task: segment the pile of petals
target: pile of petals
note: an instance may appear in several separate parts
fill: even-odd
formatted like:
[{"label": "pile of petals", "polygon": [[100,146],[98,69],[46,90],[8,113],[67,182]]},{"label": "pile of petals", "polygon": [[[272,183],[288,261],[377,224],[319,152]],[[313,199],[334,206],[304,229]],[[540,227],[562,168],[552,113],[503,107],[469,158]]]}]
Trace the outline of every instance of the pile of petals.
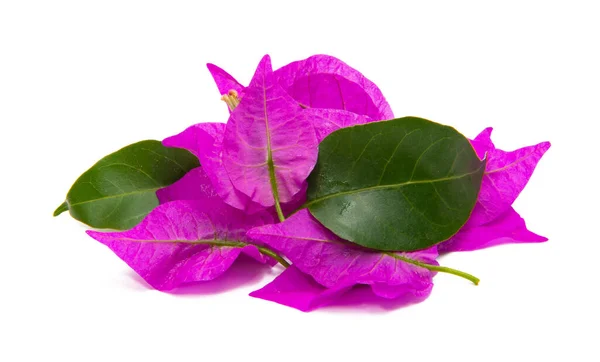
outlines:
[{"label": "pile of petals", "polygon": [[[424,300],[432,291],[434,274],[449,270],[438,265],[436,259],[440,253],[475,250],[501,244],[541,242],[548,240],[528,230],[523,219],[511,206],[529,180],[538,162],[551,145],[548,141],[509,152],[496,148],[491,139],[492,128],[487,128],[470,141],[474,153],[484,165],[477,186],[476,200],[465,223],[448,238],[423,249],[402,251],[375,249],[349,241],[337,229],[325,227],[306,205],[313,179],[309,177],[318,163],[320,143],[338,130],[395,119],[390,106],[376,85],[342,61],[328,55],[316,55],[273,70],[268,55],[261,60],[249,85],[245,86],[219,67],[209,64],[208,68],[229,111],[228,122],[198,123],[162,141],[162,146],[187,150],[196,157],[200,166],[190,170],[175,182],[156,191],[158,203],[135,227],[122,231],[88,231],[89,235],[107,246],[155,289],[169,291],[185,284],[213,280],[224,274],[241,254],[283,271],[274,280],[250,295],[308,312],[324,305],[341,303],[357,288],[368,288],[364,301],[383,299],[394,300],[399,304]],[[354,205],[349,202],[340,213]],[[411,179],[420,170],[412,169]],[[422,155],[415,162],[415,169],[421,160]],[[394,161],[390,156],[385,166]],[[456,275],[467,274],[453,270]]]}]

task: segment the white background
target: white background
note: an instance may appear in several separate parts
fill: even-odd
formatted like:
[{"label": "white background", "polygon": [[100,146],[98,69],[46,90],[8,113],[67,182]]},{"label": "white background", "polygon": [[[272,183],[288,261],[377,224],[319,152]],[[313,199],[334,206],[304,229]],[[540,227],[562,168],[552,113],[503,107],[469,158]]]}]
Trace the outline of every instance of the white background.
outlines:
[{"label": "white background", "polygon": [[[469,361],[597,361],[598,316],[598,164],[597,131],[600,120],[599,12],[591,2],[449,2],[408,4],[374,1],[280,1],[269,4],[258,1],[16,1],[0,1],[0,184],[2,190],[0,252],[0,361],[343,361],[428,360]],[[432,296],[421,304],[389,311],[376,306],[326,308],[307,314],[246,295],[267,283],[280,270],[266,271],[183,290],[177,296],[151,290],[108,249],[85,235],[84,227],[65,214],[53,219],[51,213],[62,201],[72,182],[100,157],[141,139],[162,139],[200,121],[224,121],[227,113],[204,63],[217,63],[246,84],[263,54],[271,54],[275,68],[320,52],[337,56],[359,70],[380,86],[397,116],[415,115],[452,125],[471,138],[488,125],[494,126],[495,145],[507,150],[548,140],[553,144],[515,205],[532,230],[550,238],[546,244],[505,246],[444,257],[441,263],[476,274],[482,281],[478,288],[454,276],[437,275]]]}]

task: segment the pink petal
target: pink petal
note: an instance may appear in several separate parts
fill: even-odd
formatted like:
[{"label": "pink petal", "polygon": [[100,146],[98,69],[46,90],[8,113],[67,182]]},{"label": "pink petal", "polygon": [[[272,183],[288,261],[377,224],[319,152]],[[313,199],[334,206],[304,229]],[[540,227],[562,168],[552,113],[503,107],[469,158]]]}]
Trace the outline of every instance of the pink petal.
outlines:
[{"label": "pink petal", "polygon": [[253,228],[247,234],[251,239],[260,241],[283,253],[298,269],[314,278],[316,282],[325,287],[337,290],[359,284],[369,284],[376,295],[386,298],[397,298],[409,293],[422,295],[428,294],[431,289],[433,272],[406,262],[400,258],[406,258],[436,265],[437,251],[435,247],[412,253],[386,253],[365,249],[342,240],[316,221],[307,210],[302,209],[282,223]]},{"label": "pink petal", "polygon": [[223,274],[241,253],[247,254],[262,263],[268,262],[267,258],[260,254],[255,246],[248,243],[245,233],[251,227],[273,222],[272,216],[267,213],[248,215],[223,203],[218,198],[211,201],[186,200],[170,202],[157,207],[133,229],[122,232],[103,232],[87,231],[89,235],[107,246],[112,250],[154,288],[165,291],[186,283],[211,280]]},{"label": "pink petal", "polygon": [[375,120],[385,120],[394,118],[390,107],[378,87],[359,72],[338,59],[327,55],[314,55],[304,60],[293,62],[275,71],[275,79],[296,101],[309,108],[328,108],[344,110],[367,116]]},{"label": "pink petal", "polygon": [[163,140],[163,145],[167,147],[173,147],[186,149],[200,159],[200,154],[207,153],[206,149],[211,149],[215,147],[212,142],[206,143],[198,139],[198,131],[202,131],[218,141],[222,140],[222,136],[225,130],[225,123],[207,122],[205,123],[200,123],[189,127],[179,134],[169,137]]},{"label": "pink petal", "polygon": [[216,84],[221,95],[227,94],[231,90],[235,90],[238,94],[239,98],[243,96],[244,89],[245,87],[239,83],[236,79],[224,70],[214,64],[208,63],[207,67],[213,78]]},{"label": "pink petal", "polygon": [[224,167],[221,159],[223,135],[225,130],[225,124],[221,123],[199,123],[188,128],[179,134],[168,138],[163,141],[163,144],[168,147],[175,147],[184,148],[188,150],[198,157],[202,168],[204,169],[214,188],[218,195],[228,204],[238,209],[243,210],[249,213],[254,213],[263,210],[264,207],[252,201],[248,196],[234,188]]},{"label": "pink petal", "polygon": [[270,301],[306,312],[328,305],[337,306],[356,306],[370,304],[390,305],[385,302],[394,298],[391,308],[395,308],[423,301],[430,294],[433,284],[424,290],[413,290],[405,287],[405,293],[395,295],[391,298],[385,298],[373,292],[379,287],[375,284],[368,289],[362,289],[358,287],[326,288],[318,283],[310,276],[301,272],[294,264],[279,275],[273,281],[257,291],[252,292],[250,296]]},{"label": "pink petal", "polygon": [[477,154],[480,159],[484,159],[486,153],[496,149],[491,139],[491,133],[494,128],[488,127],[481,132],[475,139],[471,141],[471,143]]},{"label": "pink petal", "polygon": [[476,205],[468,222],[467,227],[477,226],[490,222],[508,210],[526,185],[532,175],[537,164],[546,151],[550,148],[550,142],[543,142],[537,145],[526,147],[510,152],[506,152],[499,149],[488,149],[487,154],[487,163]]},{"label": "pink petal", "polygon": [[[250,197],[252,201],[266,207],[273,206],[275,201],[270,174],[270,161],[272,161],[278,194],[281,202],[289,202],[302,188],[306,179],[316,162],[318,144],[312,123],[304,116],[301,108],[274,81],[269,55],[265,56],[260,63],[250,85],[246,88],[244,97],[232,113],[227,125],[223,141],[222,160],[230,180],[234,188]],[[202,158],[200,163],[204,166]]]},{"label": "pink petal", "polygon": [[215,198],[219,198],[211,183],[209,178],[202,166],[189,171],[185,176],[173,184],[157,191],[156,194],[161,205],[162,204],[173,201],[182,200],[200,200],[210,202]]},{"label": "pink petal", "polygon": [[544,237],[527,230],[525,222],[513,208],[509,208],[505,213],[491,222],[486,224],[461,230],[449,240],[438,245],[439,252],[465,251],[470,251],[508,243],[534,243],[547,241],[548,239]]},{"label": "pink petal", "polygon": [[339,289],[328,289],[315,282],[313,278],[303,273],[293,265],[285,270],[270,283],[258,290],[251,293],[250,296],[274,302],[301,310],[306,312],[331,303],[336,300],[347,291],[351,287],[346,287]]},{"label": "pink petal", "polygon": [[303,111],[312,123],[315,128],[318,142],[320,142],[331,133],[339,129],[365,123],[371,122],[374,120],[369,117],[342,110],[334,109],[314,108],[310,108]]}]

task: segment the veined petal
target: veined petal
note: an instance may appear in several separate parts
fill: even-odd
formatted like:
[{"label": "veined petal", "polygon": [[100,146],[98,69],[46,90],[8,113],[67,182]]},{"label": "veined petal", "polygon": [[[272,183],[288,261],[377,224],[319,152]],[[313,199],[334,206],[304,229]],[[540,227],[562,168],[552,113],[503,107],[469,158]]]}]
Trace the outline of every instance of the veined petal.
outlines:
[{"label": "veined petal", "polygon": [[533,146],[524,147],[511,152],[507,152],[496,148],[490,138],[492,128],[487,128],[471,142],[480,158],[485,154],[487,159],[486,167],[477,201],[470,218],[464,228],[469,228],[485,224],[494,220],[508,210],[529,181],[540,159],[550,147],[550,142],[543,142]]},{"label": "veined petal", "polygon": [[88,231],[89,235],[107,246],[141,276],[145,281],[158,290],[166,291],[186,283],[211,280],[223,274],[242,252],[264,264],[271,259],[262,255],[254,244],[249,242],[245,235],[248,228],[273,222],[272,214],[264,213],[248,215],[223,203],[217,198],[210,200],[187,200],[170,202],[157,207],[133,229],[121,232],[104,232]]},{"label": "veined petal", "polygon": [[224,70],[214,64],[208,63],[207,67],[213,78],[216,84],[221,95],[227,94],[229,91],[233,90],[237,92],[240,97],[242,97],[245,87],[239,83],[236,79]]},{"label": "veined petal", "polygon": [[498,245],[510,243],[534,243],[547,241],[547,238],[536,234],[528,230],[524,220],[513,208],[509,208],[505,213],[492,221],[486,224],[469,228],[461,229],[458,233],[448,240],[438,245],[439,252],[467,251],[476,250]]},{"label": "veined petal", "polygon": [[370,285],[375,294],[382,297],[392,299],[401,297],[406,294],[421,295],[430,291],[434,272],[406,261],[416,261],[437,266],[437,251],[435,247],[412,253],[382,252],[363,248],[340,239],[314,219],[307,210],[303,209],[290,217],[282,223],[253,228],[247,234],[249,238],[262,242],[287,256],[299,271],[311,276],[319,284],[329,289],[339,290],[359,284]]},{"label": "veined petal", "polygon": [[289,202],[303,187],[305,181],[316,162],[318,145],[314,129],[300,108],[274,81],[269,57],[265,56],[260,63],[250,85],[246,88],[244,98],[230,116],[223,139],[222,161],[233,187],[249,197],[253,201],[265,207],[272,206],[281,202]]},{"label": "veined petal", "polygon": [[275,71],[276,80],[290,96],[305,107],[312,108],[327,108],[344,110],[370,117],[375,120],[386,120],[394,118],[392,110],[379,89],[376,85],[359,72],[337,58],[326,55],[314,55],[304,60],[293,62]]}]

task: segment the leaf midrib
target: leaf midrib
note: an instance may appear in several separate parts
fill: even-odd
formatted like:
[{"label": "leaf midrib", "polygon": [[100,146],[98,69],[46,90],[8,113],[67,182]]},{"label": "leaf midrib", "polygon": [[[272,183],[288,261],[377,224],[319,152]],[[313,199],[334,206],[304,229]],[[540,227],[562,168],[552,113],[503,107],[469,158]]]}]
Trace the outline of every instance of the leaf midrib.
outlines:
[{"label": "leaf midrib", "polygon": [[134,195],[139,194],[150,192],[155,192],[165,186],[160,186],[160,187],[145,189],[126,193],[113,195],[105,196],[98,198],[91,199],[71,204],[72,203],[69,203],[69,207],[79,206],[80,205],[98,201],[102,200],[118,198]]},{"label": "leaf midrib", "polygon": [[316,203],[332,198],[340,196],[363,193],[364,192],[387,189],[401,188],[405,186],[416,184],[435,183],[445,181],[449,181],[459,179],[475,174],[480,171],[483,166],[480,166],[474,171],[456,176],[448,177],[432,180],[407,181],[402,183],[382,185],[378,185],[357,189],[345,191],[340,192],[331,194],[312,200],[304,204],[302,208],[306,208]]},{"label": "leaf midrib", "polygon": [[267,105],[266,82],[264,74],[263,76],[263,100],[264,114],[266,137],[267,137],[266,141],[267,159],[266,161],[268,170],[270,184],[274,202],[279,219],[283,221],[284,217],[281,209],[277,181],[275,171],[275,167],[272,154],[271,139],[268,114]]}]

